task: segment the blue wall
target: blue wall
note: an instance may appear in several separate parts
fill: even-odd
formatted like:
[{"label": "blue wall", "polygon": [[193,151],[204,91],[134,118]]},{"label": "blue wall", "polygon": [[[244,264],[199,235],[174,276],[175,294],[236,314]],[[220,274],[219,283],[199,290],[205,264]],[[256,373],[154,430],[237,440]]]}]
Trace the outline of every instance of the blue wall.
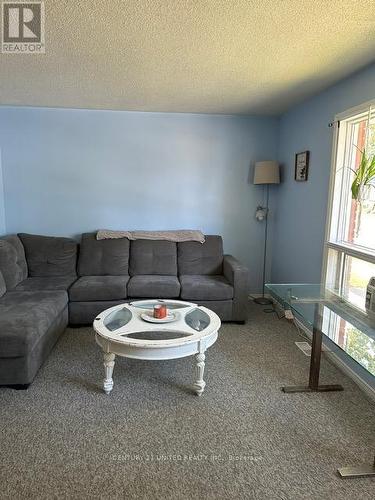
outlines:
[{"label": "blue wall", "polygon": [[[283,183],[271,189],[270,261],[273,281],[319,281],[320,277],[332,144],[332,131],[327,125],[335,114],[374,97],[375,64],[286,113],[281,119],[214,115],[148,113],[5,107],[0,108],[0,143],[5,196],[6,232],[25,231],[44,234],[71,235],[104,227],[140,229],[200,228],[207,233],[223,234],[226,251],[234,253],[251,268],[251,291],[259,291],[261,280],[262,241],[264,225],[254,221],[254,209],[262,199],[262,188],[248,183],[249,166],[256,160],[278,157],[283,165]],[[306,149],[311,151],[309,179],[306,183],[294,182],[294,154]],[[0,233],[5,232],[3,208],[0,198]]]},{"label": "blue wall", "polygon": [[249,183],[249,166],[256,160],[276,158],[278,119],[272,118],[185,114],[174,114],[3,107],[0,111],[0,131],[5,191],[6,224],[8,233],[23,231],[32,233],[56,235],[75,235],[100,228],[127,229],[157,229],[198,228],[207,233],[221,234],[224,238],[225,250],[234,254],[249,266],[251,277],[250,290],[259,291],[261,282],[262,237],[264,225],[257,222],[254,217],[255,208],[262,199],[262,189]]},{"label": "blue wall", "polygon": [[3,182],[2,170],[1,153],[1,148],[0,150],[0,235],[2,235],[6,233],[5,214],[4,189]]},{"label": "blue wall", "polygon": [[[333,121],[336,114],[375,98],[375,65],[373,65],[330,88],[326,91],[296,107],[281,117],[279,135],[278,159],[283,165],[283,181],[276,193],[277,210],[275,216],[274,248],[272,263],[272,281],[277,282],[320,282],[330,174],[333,130],[328,127],[328,123]],[[307,182],[295,182],[294,177],[295,153],[310,149],[309,178]]]}]

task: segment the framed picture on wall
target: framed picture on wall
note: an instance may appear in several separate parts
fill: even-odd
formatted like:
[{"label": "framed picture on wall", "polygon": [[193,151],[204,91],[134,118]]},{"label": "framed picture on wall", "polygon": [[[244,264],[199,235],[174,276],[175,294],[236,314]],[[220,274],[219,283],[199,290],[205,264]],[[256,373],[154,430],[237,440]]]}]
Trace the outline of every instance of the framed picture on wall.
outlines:
[{"label": "framed picture on wall", "polygon": [[308,177],[309,159],[309,151],[305,151],[303,152],[297,153],[295,156],[295,180],[298,181],[307,181]]}]

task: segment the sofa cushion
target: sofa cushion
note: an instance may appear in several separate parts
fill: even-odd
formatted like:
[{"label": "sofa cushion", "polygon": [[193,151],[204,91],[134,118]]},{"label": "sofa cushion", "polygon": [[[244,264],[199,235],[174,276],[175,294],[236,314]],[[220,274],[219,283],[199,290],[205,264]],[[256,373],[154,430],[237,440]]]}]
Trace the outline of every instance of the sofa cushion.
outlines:
[{"label": "sofa cushion", "polygon": [[69,290],[69,296],[71,301],[91,301],[116,300],[125,299],[127,296],[127,284],[130,276],[83,276],[78,279]]},{"label": "sofa cushion", "polygon": [[25,253],[24,247],[19,237],[15,234],[10,234],[12,235],[8,235],[1,237],[6,241],[12,245],[15,249],[17,254],[17,259],[16,261],[21,271],[21,275],[22,279],[26,279],[28,275],[28,268]]},{"label": "sofa cushion", "polygon": [[177,250],[176,243],[168,241],[139,240],[131,241],[130,250],[130,270],[129,274],[132,276],[139,275],[177,275]]},{"label": "sofa cushion", "polygon": [[178,243],[178,271],[179,275],[219,275],[222,273],[223,255],[223,245],[221,236],[210,235],[206,237],[204,244],[197,242],[186,242]]},{"label": "sofa cushion", "polygon": [[20,247],[16,245],[17,237],[12,238],[8,237],[0,238],[0,270],[3,275],[7,290],[11,290],[27,277],[27,270],[25,257],[22,258],[22,245],[20,242]]},{"label": "sofa cushion", "polygon": [[21,233],[19,236],[24,246],[29,273],[29,277],[54,276],[69,276],[76,275],[77,243],[73,239],[62,237],[53,237],[27,234]]},{"label": "sofa cushion", "polygon": [[193,275],[180,276],[181,290],[181,298],[185,300],[199,301],[204,300],[228,300],[233,298],[234,293],[233,288],[229,283],[224,276],[215,276]]},{"label": "sofa cushion", "polygon": [[107,309],[117,305],[123,304],[125,300],[121,299],[120,300],[108,301],[110,300],[100,301],[85,301],[69,302],[69,324],[78,326],[79,325],[91,325],[97,316],[98,318],[102,312]]},{"label": "sofa cushion", "polygon": [[15,291],[32,291],[55,290],[68,290],[72,283],[77,280],[76,276],[55,276],[51,277],[32,277],[28,278],[20,283],[15,289]]},{"label": "sofa cushion", "polygon": [[128,286],[128,296],[136,298],[178,298],[180,291],[180,284],[178,278],[174,276],[152,275],[141,275],[137,276],[134,276],[130,278]]},{"label": "sofa cushion", "polygon": [[66,292],[62,291],[56,291],[20,292],[12,291],[4,295],[0,300],[0,357],[15,357],[24,356],[31,351],[58,316],[65,308],[68,302],[68,297]]},{"label": "sofa cushion", "polygon": [[4,278],[2,273],[0,270],[0,299],[6,292],[6,286]]},{"label": "sofa cushion", "polygon": [[127,276],[129,273],[128,269],[129,265],[129,240],[126,238],[116,239],[96,240],[96,233],[84,233],[82,236],[78,267],[78,274],[81,276],[98,276],[103,275],[122,276]]}]

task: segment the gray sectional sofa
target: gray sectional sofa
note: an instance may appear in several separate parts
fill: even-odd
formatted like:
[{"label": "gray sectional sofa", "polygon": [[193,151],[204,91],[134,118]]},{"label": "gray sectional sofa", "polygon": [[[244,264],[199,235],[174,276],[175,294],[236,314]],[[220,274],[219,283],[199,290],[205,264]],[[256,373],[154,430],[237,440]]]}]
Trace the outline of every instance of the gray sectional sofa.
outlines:
[{"label": "gray sectional sofa", "polygon": [[97,240],[95,233],[84,233],[79,246],[74,239],[22,234],[0,237],[0,385],[25,386],[30,384],[58,338],[68,324],[77,326],[90,324],[102,310],[127,301],[151,298],[180,299],[204,305],[215,311],[223,321],[245,322],[246,316],[246,307],[248,284],[248,271],[232,256],[223,254],[222,240],[220,236],[206,236],[206,243],[190,242],[178,243],[163,241],[117,239]]}]

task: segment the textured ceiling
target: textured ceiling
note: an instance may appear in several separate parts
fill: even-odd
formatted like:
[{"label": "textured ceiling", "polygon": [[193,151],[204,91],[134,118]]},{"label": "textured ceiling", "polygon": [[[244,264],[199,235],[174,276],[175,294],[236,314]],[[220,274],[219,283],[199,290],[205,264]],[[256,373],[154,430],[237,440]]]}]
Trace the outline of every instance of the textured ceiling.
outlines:
[{"label": "textured ceiling", "polygon": [[375,0],[64,0],[45,0],[46,14],[46,55],[0,55],[0,104],[176,112],[277,114],[371,62],[375,53]]}]

